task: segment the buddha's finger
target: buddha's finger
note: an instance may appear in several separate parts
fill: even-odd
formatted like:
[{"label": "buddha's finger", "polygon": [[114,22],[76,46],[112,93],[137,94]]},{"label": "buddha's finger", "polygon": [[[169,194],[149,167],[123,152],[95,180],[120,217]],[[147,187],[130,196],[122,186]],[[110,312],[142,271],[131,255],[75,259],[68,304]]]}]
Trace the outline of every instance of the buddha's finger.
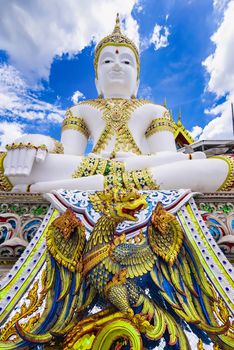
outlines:
[{"label": "buddha's finger", "polygon": [[203,159],[207,158],[205,153],[200,151],[196,151],[198,152],[194,152],[191,154],[191,158],[194,159]]},{"label": "buddha's finger", "polygon": [[19,150],[18,163],[16,169],[16,175],[22,175],[23,173],[23,171],[25,163],[26,159],[25,161],[26,155],[26,149],[24,148],[20,149]]},{"label": "buddha's finger", "polygon": [[47,151],[46,149],[40,149],[40,147],[37,151],[36,156],[35,158],[36,162],[42,162],[44,161],[46,157],[48,152]]},{"label": "buddha's finger", "polygon": [[34,148],[30,149],[27,149],[25,150],[26,152],[24,165],[22,175],[26,176],[30,175],[34,161],[36,153],[36,149]]},{"label": "buddha's finger", "polygon": [[9,176],[10,174],[10,169],[12,161],[12,150],[9,150],[7,153],[7,154],[4,160],[4,174],[5,176]]},{"label": "buddha's finger", "polygon": [[13,176],[16,175],[16,170],[18,165],[19,149],[13,149],[12,152],[11,165],[10,163],[9,175]]}]

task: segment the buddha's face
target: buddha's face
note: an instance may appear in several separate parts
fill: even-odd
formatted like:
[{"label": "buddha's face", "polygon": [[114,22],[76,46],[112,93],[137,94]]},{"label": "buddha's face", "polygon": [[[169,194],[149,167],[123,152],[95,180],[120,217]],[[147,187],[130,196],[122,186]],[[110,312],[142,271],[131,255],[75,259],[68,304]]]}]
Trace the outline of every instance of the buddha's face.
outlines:
[{"label": "buddha's face", "polygon": [[107,46],[101,51],[98,63],[98,78],[96,81],[96,86],[99,94],[103,95],[104,98],[116,97],[129,98],[137,93],[138,86],[137,73],[137,64],[135,56],[133,51],[129,47],[121,46]]}]

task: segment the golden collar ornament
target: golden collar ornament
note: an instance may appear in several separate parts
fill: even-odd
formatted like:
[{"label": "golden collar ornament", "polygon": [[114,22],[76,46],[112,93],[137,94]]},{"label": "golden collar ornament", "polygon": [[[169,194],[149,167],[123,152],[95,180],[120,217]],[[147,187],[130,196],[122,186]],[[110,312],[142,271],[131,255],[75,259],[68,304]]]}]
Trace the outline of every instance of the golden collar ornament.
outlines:
[{"label": "golden collar ornament", "polygon": [[128,122],[134,110],[143,105],[149,103],[148,101],[144,100],[131,99],[115,98],[109,99],[103,99],[89,100],[80,103],[83,104],[87,104],[102,111],[102,118],[105,122],[105,127],[100,136],[97,142],[94,146],[92,152],[98,154],[103,150],[113,135],[116,135],[116,139],[114,147],[112,151],[114,158],[114,154],[119,151],[124,151],[126,152],[131,151],[136,154],[140,156],[141,151],[134,139],[134,138],[128,126]]}]

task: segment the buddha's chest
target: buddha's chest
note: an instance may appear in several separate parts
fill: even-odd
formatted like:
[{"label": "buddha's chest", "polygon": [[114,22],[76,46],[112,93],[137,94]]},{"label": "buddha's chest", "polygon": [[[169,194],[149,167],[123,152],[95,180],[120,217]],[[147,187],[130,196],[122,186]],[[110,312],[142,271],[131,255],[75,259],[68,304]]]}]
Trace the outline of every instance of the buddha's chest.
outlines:
[{"label": "buddha's chest", "polygon": [[92,137],[95,140],[100,137],[104,130],[108,130],[114,135],[119,135],[127,129],[135,135],[143,135],[147,126],[146,114],[145,107],[142,114],[141,107],[146,105],[147,101],[137,100],[131,100],[119,99],[107,99],[87,101],[84,107],[84,119]]},{"label": "buddha's chest", "polygon": [[145,132],[149,122],[150,114],[148,111],[149,102],[148,101],[132,99],[133,100],[113,98],[115,99],[104,99],[90,100],[83,103],[81,105],[82,116],[86,124],[93,142],[93,147],[92,152],[98,154],[105,152],[116,154],[119,152],[129,152],[140,155],[145,152],[147,152],[145,138]]}]

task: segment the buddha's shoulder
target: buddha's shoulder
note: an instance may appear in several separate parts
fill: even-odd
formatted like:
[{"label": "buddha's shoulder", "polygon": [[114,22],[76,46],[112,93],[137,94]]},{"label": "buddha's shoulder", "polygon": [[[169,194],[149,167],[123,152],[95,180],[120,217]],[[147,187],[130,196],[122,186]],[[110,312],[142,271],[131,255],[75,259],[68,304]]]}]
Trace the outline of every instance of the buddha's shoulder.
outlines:
[{"label": "buddha's shoulder", "polygon": [[99,109],[104,109],[107,107],[111,107],[109,106],[113,103],[116,107],[116,104],[119,104],[121,108],[126,108],[130,107],[132,110],[136,110],[137,108],[141,107],[156,115],[156,117],[165,117],[169,116],[169,113],[167,109],[163,106],[159,104],[157,104],[149,100],[143,99],[139,99],[135,98],[127,100],[128,99],[108,99],[96,98],[98,99],[94,99],[84,100],[73,106],[68,109],[67,113],[70,113],[74,115],[78,115],[80,110],[81,112],[83,108],[87,106],[93,107]]},{"label": "buddha's shoulder", "polygon": [[171,119],[170,113],[166,107],[162,105],[155,103],[149,100],[146,100],[140,99],[138,100],[140,104],[145,106],[145,107],[149,112],[151,114],[155,116],[155,118],[162,118]]},{"label": "buddha's shoulder", "polygon": [[103,100],[102,100],[98,98],[97,99],[93,99],[83,100],[78,103],[75,105],[69,108],[66,113],[72,113],[73,115],[77,115],[84,111],[85,114],[85,110],[87,107],[91,107],[100,108],[103,104]]},{"label": "buddha's shoulder", "polygon": [[66,110],[66,117],[69,116],[76,116],[80,114],[79,112],[82,111],[83,107],[86,106],[90,106],[94,105],[97,100],[93,99],[94,100],[89,99],[91,100],[83,100],[76,104],[70,107]]}]

